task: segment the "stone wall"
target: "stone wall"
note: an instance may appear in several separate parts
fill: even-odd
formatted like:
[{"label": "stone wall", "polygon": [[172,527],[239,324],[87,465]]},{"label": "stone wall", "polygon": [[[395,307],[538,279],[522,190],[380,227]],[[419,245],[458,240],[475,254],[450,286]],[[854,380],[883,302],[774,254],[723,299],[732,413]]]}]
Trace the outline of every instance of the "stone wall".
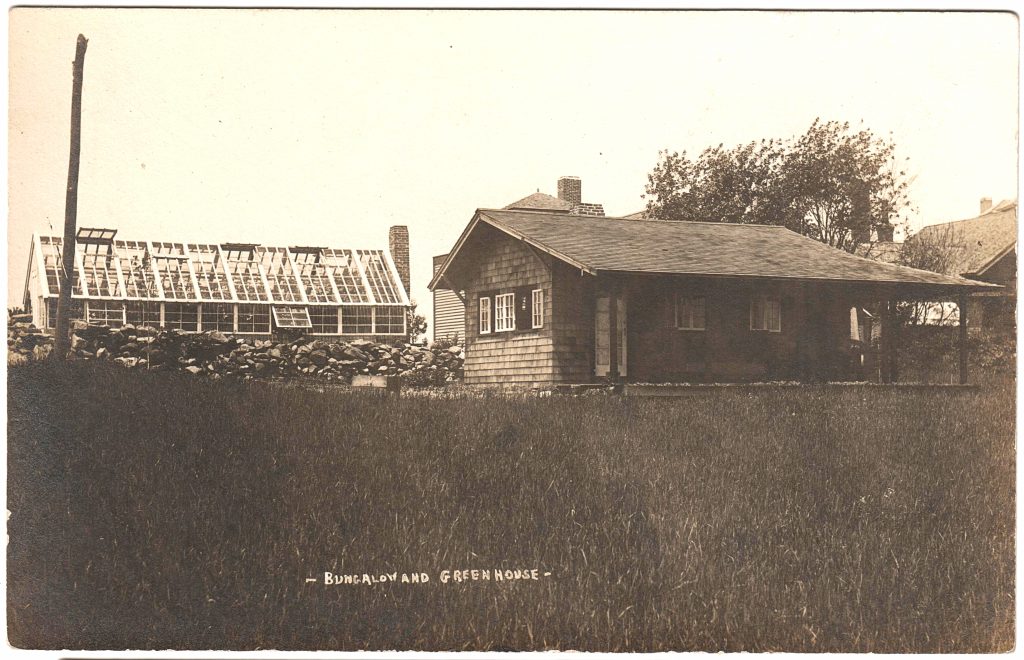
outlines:
[{"label": "stone wall", "polygon": [[[457,346],[429,348],[398,341],[388,344],[359,339],[348,342],[330,341],[304,336],[288,341],[278,339],[256,340],[225,335],[219,332],[189,333],[145,327],[112,328],[75,321],[72,328],[70,360],[101,360],[114,362],[127,368],[179,371],[210,378],[241,378],[304,377],[348,384],[353,375],[398,375],[406,386],[442,385],[461,380],[463,363],[462,348]],[[9,323],[8,338],[9,362],[46,358],[52,348],[53,339],[27,323]]]}]

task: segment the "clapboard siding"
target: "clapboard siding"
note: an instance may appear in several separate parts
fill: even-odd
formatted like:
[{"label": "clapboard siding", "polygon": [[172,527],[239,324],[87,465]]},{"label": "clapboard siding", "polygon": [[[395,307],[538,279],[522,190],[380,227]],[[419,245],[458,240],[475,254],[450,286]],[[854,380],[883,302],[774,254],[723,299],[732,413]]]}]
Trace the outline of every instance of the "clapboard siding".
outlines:
[{"label": "clapboard siding", "polygon": [[[444,338],[465,338],[465,306],[462,301],[451,289],[439,288],[433,291],[433,337],[435,341]],[[448,255],[444,254],[433,257],[433,272],[436,273]]]}]

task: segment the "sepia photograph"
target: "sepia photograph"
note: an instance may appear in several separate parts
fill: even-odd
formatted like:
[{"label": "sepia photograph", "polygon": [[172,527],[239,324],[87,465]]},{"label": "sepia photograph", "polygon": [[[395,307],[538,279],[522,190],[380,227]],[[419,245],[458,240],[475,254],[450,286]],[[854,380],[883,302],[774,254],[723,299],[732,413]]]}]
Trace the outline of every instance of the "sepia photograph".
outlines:
[{"label": "sepia photograph", "polygon": [[1019,15],[1009,11],[139,8],[27,7],[8,8],[6,651],[233,651],[1005,653],[1015,650]]}]

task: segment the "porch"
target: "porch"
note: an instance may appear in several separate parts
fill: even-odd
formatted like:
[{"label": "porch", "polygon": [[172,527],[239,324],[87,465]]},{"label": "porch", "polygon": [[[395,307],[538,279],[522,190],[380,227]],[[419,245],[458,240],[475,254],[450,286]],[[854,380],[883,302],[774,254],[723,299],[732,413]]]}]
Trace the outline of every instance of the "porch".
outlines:
[{"label": "porch", "polygon": [[[912,301],[955,302],[960,308],[958,335],[958,383],[968,384],[967,335],[968,287],[928,284],[643,274],[635,273],[609,273],[598,276],[594,290],[594,372],[596,380],[623,383],[658,383],[861,382],[896,383],[900,381],[899,352],[902,339],[899,304]],[[862,323],[864,315],[873,319],[873,324]]]}]

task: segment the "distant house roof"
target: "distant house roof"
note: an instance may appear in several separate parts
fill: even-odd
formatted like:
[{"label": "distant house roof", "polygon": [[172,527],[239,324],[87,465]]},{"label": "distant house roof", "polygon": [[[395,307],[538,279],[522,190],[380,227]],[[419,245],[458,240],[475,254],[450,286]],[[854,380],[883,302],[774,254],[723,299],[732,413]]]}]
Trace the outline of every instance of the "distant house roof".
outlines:
[{"label": "distant house roof", "polygon": [[1017,244],[1017,200],[1004,200],[980,216],[968,219],[926,226],[908,240],[928,240],[948,244],[955,250],[947,274],[960,275],[977,275],[983,272]]},{"label": "distant house roof", "polygon": [[621,218],[575,216],[527,211],[479,209],[430,285],[434,287],[476,224],[483,222],[592,274],[602,271],[863,282],[982,287],[989,285],[956,277],[870,260],[847,253],[778,226],[650,220],[643,222]]},{"label": "distant house roof", "polygon": [[623,219],[634,220],[644,220],[648,219],[647,209],[643,209],[645,210],[638,211],[634,213],[623,216],[622,215]]},{"label": "distant house roof", "polygon": [[536,192],[506,206],[503,208],[513,210],[528,210],[561,211],[567,213],[571,211],[573,207],[572,203],[547,194]]}]

